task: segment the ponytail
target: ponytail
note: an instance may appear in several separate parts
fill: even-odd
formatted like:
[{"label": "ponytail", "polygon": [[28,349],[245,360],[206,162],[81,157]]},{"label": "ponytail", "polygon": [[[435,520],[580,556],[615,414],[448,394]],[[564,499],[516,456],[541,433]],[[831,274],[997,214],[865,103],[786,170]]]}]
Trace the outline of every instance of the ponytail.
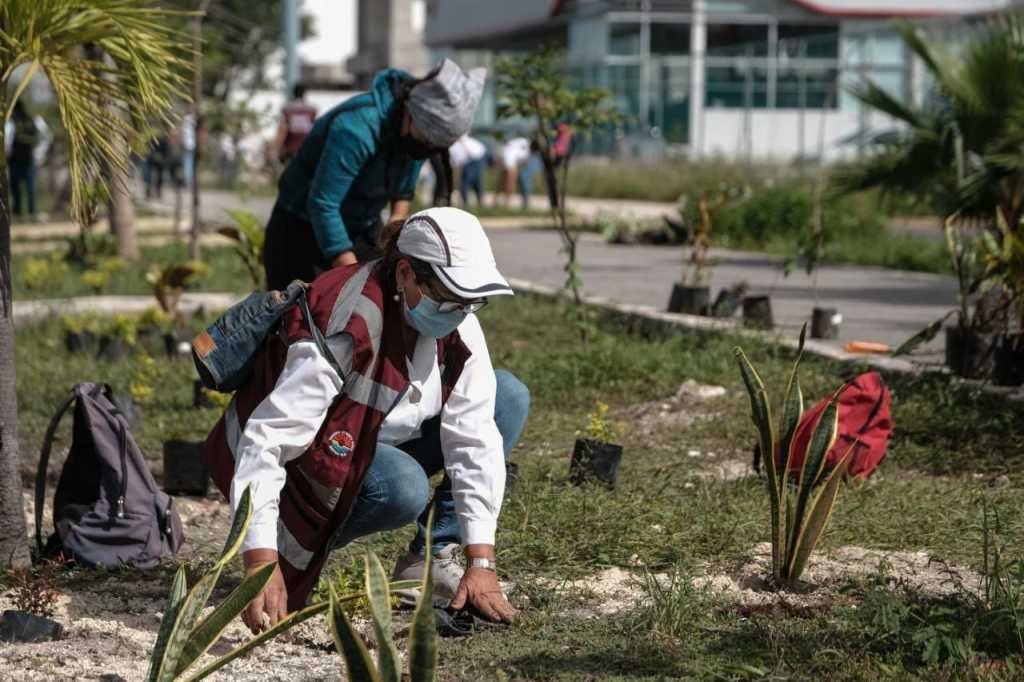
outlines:
[{"label": "ponytail", "polygon": [[378,247],[383,254],[380,266],[383,270],[387,286],[393,286],[395,271],[398,261],[404,258],[409,261],[419,280],[425,282],[436,279],[432,269],[429,264],[416,258],[402,254],[398,247],[398,240],[405,222],[404,218],[388,222],[380,229],[378,239]]}]

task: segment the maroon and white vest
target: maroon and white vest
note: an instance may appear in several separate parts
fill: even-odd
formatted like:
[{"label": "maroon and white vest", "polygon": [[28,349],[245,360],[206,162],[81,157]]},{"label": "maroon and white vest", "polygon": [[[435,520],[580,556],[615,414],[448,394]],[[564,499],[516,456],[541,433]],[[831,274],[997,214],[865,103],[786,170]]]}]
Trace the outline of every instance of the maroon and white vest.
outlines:
[{"label": "maroon and white vest", "polygon": [[[314,321],[326,338],[342,372],[343,390],[336,396],[315,439],[305,452],[285,465],[286,480],[279,499],[278,540],[279,564],[287,586],[289,612],[302,608],[316,584],[328,552],[328,542],[348,518],[374,455],[379,430],[388,413],[399,402],[409,385],[407,358],[412,355],[402,331],[403,319],[402,303],[394,301],[390,285],[383,282],[381,269],[376,262],[331,269],[311,283],[307,295]],[[312,337],[298,306],[289,310],[284,319],[284,339],[273,335],[256,361],[252,378],[236,395],[204,443],[204,457],[215,484],[226,497],[230,495],[237,445],[249,416],[274,387],[285,363],[288,344]],[[447,401],[470,353],[456,332],[438,341],[438,359],[442,381],[442,401]]]}]

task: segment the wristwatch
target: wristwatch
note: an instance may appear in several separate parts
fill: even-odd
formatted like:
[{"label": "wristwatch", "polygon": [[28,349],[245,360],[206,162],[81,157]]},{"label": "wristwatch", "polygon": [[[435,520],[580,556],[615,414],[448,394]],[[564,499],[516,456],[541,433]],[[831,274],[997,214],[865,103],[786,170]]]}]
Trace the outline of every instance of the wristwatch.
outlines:
[{"label": "wristwatch", "polygon": [[486,558],[477,557],[469,559],[468,564],[468,568],[480,568],[496,572],[496,562]]}]

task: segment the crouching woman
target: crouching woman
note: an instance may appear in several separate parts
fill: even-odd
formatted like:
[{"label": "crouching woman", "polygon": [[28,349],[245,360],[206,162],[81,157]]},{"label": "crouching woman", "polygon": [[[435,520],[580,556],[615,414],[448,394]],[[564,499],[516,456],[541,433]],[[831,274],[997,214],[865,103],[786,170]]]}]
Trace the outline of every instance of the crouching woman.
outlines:
[{"label": "crouching woman", "polygon": [[[417,522],[416,534],[395,569],[395,579],[415,579],[424,576],[428,506],[435,510],[432,532],[434,591],[439,596],[451,598],[454,609],[469,604],[494,621],[510,621],[517,613],[502,593],[495,571],[495,531],[505,486],[506,458],[521,434],[527,415],[530,394],[509,372],[494,372],[476,313],[491,297],[513,293],[496,267],[488,240],[476,218],[457,208],[437,208],[419,212],[384,235],[384,257],[378,261],[335,268],[322,274],[308,287],[309,314],[319,334],[310,329],[300,305],[285,316],[282,338],[274,337],[257,360],[252,380],[239,392],[206,442],[206,458],[213,478],[235,508],[247,485],[253,490],[253,517],[242,548],[247,572],[276,560],[279,565],[265,591],[249,605],[242,619],[256,633],[305,605],[329,553],[360,537]],[[444,479],[431,495],[429,478],[443,469]],[[457,560],[460,547],[465,557],[465,570]]]}]

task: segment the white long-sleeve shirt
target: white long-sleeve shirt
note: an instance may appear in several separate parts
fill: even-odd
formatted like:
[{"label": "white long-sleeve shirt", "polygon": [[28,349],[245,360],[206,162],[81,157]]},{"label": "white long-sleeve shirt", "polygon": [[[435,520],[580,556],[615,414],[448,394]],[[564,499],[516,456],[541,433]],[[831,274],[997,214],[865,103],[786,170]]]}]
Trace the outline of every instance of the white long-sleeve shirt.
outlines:
[{"label": "white long-sleeve shirt", "polygon": [[[418,438],[423,421],[441,415],[440,439],[445,469],[450,479],[463,544],[494,544],[496,527],[504,492],[505,470],[502,439],[494,421],[496,381],[482,329],[474,315],[468,315],[459,328],[460,335],[471,354],[446,403],[442,406],[440,369],[438,365],[435,339],[420,336],[408,365],[410,387],[382,424],[378,434],[378,443],[397,445]],[[290,345],[284,368],[274,388],[249,417],[238,444],[231,493],[232,508],[236,510],[241,493],[252,483],[253,515],[242,549],[277,548],[278,499],[286,477],[284,465],[302,454],[315,439],[333,399],[342,389],[342,380],[310,340]]]}]

